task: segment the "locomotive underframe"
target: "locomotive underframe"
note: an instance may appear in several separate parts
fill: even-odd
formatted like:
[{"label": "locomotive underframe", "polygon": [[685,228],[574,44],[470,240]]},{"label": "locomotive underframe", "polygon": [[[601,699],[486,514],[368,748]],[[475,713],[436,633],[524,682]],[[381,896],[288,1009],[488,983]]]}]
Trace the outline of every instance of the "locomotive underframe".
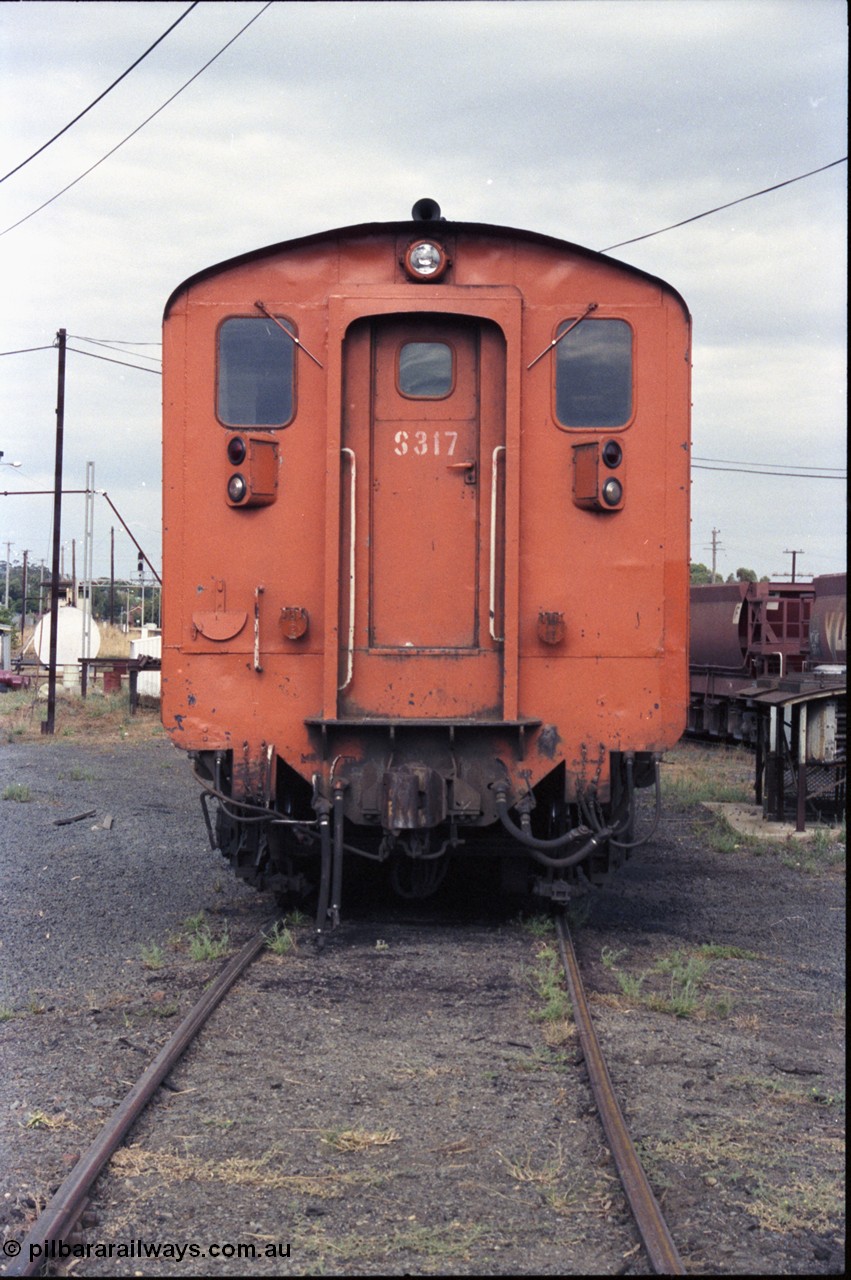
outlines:
[{"label": "locomotive underframe", "polygon": [[[528,721],[500,726],[515,735],[512,770],[493,749],[493,739],[470,725],[373,724],[361,759],[335,754],[309,784],[269,748],[260,753],[221,751],[193,753],[196,773],[204,789],[202,800],[211,846],[220,850],[240,877],[288,902],[305,899],[319,884],[318,933],[339,921],[343,857],[348,854],[389,864],[393,886],[402,897],[426,897],[440,885],[451,857],[500,859],[505,886],[562,902],[600,882],[627,857],[634,841],[635,790],[659,780],[652,753],[596,753],[593,771],[571,775],[562,760],[533,786],[521,764],[526,731],[540,722]],[[316,727],[326,740],[333,727],[317,721]],[[455,750],[459,733],[465,738],[463,753]],[[522,784],[519,790],[511,780],[514,769]]]}]

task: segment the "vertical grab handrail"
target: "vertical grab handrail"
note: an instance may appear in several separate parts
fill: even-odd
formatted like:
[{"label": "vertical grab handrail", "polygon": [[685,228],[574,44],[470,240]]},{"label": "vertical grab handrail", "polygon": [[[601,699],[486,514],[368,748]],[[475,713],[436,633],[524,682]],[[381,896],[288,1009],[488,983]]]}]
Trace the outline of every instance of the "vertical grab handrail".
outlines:
[{"label": "vertical grab handrail", "polygon": [[504,636],[498,636],[495,629],[496,617],[496,564],[498,471],[499,453],[505,453],[506,446],[500,445],[493,450],[492,459],[492,477],[490,523],[489,603],[489,629],[491,638],[498,643],[504,643]]},{"label": "vertical grab handrail", "polygon": [[349,455],[351,462],[350,495],[351,516],[350,520],[349,607],[349,621],[348,632],[346,677],[343,683],[338,685],[338,692],[345,690],[351,682],[353,674],[353,664],[355,625],[355,575],[356,527],[356,456],[351,448],[343,447],[340,453]]}]

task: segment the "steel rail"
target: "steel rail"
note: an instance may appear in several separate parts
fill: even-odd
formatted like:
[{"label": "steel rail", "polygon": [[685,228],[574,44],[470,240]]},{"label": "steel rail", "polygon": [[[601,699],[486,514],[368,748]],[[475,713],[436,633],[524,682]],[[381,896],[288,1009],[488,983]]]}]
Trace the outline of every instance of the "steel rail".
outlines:
[{"label": "steel rail", "polygon": [[566,976],[581,1047],[604,1130],[631,1210],[654,1271],[658,1275],[684,1275],[685,1270],[627,1129],[589,1012],[573,943],[562,916],[557,916],[556,924],[559,949]]},{"label": "steel rail", "polygon": [[[45,1247],[49,1241],[60,1239],[72,1228],[82,1212],[86,1195],[105,1166],[164,1079],[227,992],[254,959],[266,942],[266,930],[273,921],[268,921],[232,959],[193,1007],[169,1040],[128,1093],[116,1111],[58,1189],[21,1244],[21,1252],[4,1273],[8,1276],[37,1276],[50,1259]],[[37,1247],[39,1256],[31,1256]]]}]

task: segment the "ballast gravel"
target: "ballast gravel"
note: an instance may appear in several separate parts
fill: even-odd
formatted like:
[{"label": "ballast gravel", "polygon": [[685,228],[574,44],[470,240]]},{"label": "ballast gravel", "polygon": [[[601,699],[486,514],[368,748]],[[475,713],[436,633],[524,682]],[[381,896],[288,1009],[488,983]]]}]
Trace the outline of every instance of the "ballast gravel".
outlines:
[{"label": "ballast gravel", "polygon": [[[350,897],[341,928],[317,955],[309,927],[294,927],[295,950],[263,956],[215,1013],[96,1186],[85,1220],[55,1268],[73,1275],[646,1274],[647,1261],[611,1167],[569,1024],[546,1012],[550,947],[541,904],[496,899],[481,874],[455,880],[435,903],[396,908],[379,892]],[[718,841],[718,819],[700,807],[667,814],[660,833],[609,884],[576,907],[575,939],[616,1090],[686,1266],[694,1274],[838,1274],[844,1272],[844,876],[834,863],[818,866],[783,849]],[[224,960],[191,958],[190,943],[201,931],[235,949],[271,916],[274,903],[239,884],[208,842],[189,765],[162,736],[128,742],[20,741],[0,747],[0,838],[3,907],[0,941],[0,1226],[5,1245],[22,1240],[37,1213]],[[693,1003],[684,998],[693,964]],[[160,1250],[140,1256],[133,1241]]]}]

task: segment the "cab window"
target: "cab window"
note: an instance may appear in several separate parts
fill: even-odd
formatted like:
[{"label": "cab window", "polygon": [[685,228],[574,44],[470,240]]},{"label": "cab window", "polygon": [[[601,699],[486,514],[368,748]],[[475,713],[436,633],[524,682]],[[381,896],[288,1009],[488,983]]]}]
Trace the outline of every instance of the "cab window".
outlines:
[{"label": "cab window", "polygon": [[559,326],[558,334],[576,325],[557,345],[555,363],[557,420],[564,426],[580,428],[611,428],[625,424],[632,415],[632,331],[627,322],[617,319],[586,319],[577,324],[569,318]]},{"label": "cab window", "polygon": [[[268,317],[235,317],[224,321],[218,332],[218,363],[217,414],[220,421],[229,426],[283,426],[291,420],[294,412],[295,343]],[[280,322],[290,332],[294,332],[293,326],[282,318]]]}]

